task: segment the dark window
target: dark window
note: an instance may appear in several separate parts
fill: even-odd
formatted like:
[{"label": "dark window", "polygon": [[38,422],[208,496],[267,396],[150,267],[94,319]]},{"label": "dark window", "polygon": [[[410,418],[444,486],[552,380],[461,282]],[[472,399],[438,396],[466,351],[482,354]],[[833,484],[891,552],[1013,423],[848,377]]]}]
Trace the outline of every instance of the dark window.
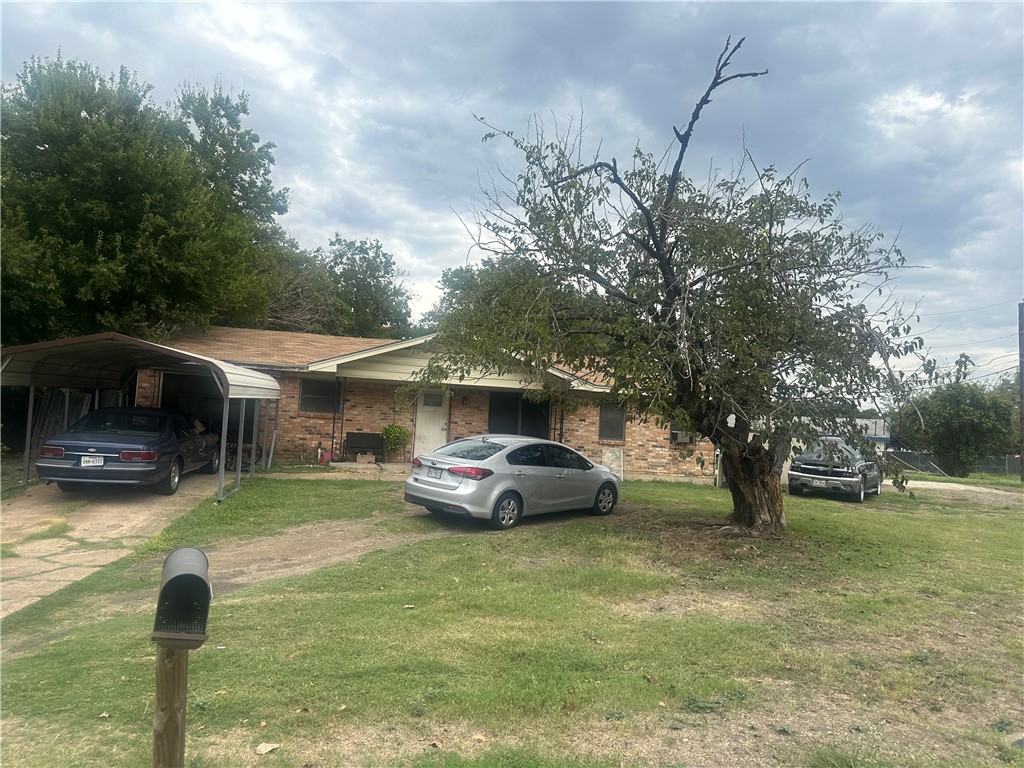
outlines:
[{"label": "dark window", "polygon": [[613,441],[625,441],[625,411],[622,405],[616,404],[602,404],[600,409],[599,428],[599,439]]},{"label": "dark window", "polygon": [[521,466],[531,466],[546,467],[547,463],[543,448],[539,445],[529,445],[514,450],[509,453],[507,460],[510,465]]},{"label": "dark window", "polygon": [[524,398],[520,392],[495,392],[489,394],[489,408],[488,431],[493,434],[515,434],[545,439],[549,437],[550,401],[534,402]]},{"label": "dark window", "polygon": [[337,381],[302,380],[299,411],[304,412],[333,412],[337,411],[338,395]]},{"label": "dark window", "polygon": [[129,410],[97,410],[91,412],[70,427],[68,431],[77,432],[113,432],[123,434],[154,436],[162,434],[170,417],[157,414],[150,414],[140,413]]},{"label": "dark window", "polygon": [[554,467],[561,469],[590,470],[594,466],[582,456],[574,451],[565,447],[549,445],[547,449]]}]

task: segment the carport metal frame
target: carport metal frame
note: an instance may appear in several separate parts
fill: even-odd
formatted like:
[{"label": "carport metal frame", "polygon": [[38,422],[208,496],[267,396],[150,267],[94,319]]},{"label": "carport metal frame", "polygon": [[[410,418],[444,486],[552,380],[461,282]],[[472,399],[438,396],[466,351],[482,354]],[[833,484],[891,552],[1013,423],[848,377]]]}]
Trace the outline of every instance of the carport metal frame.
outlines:
[{"label": "carport metal frame", "polygon": [[[24,457],[24,479],[28,480],[36,387],[94,389],[94,407],[98,404],[100,390],[123,390],[136,370],[147,369],[191,374],[206,369],[214,379],[223,399],[217,497],[217,504],[225,499],[225,466],[230,400],[239,400],[238,440],[233,493],[241,487],[241,460],[247,399],[275,402],[274,428],[269,451],[263,458],[263,468],[271,466],[278,433],[281,392],[279,383],[272,376],[211,358],[116,333],[110,332],[0,349],[0,385],[29,387],[28,419]],[[252,435],[251,455],[255,455],[260,409],[258,405]],[[65,398],[65,427],[69,417],[69,398]],[[264,426],[264,446],[266,442],[268,424]],[[249,475],[254,473],[254,463],[250,462]]]}]

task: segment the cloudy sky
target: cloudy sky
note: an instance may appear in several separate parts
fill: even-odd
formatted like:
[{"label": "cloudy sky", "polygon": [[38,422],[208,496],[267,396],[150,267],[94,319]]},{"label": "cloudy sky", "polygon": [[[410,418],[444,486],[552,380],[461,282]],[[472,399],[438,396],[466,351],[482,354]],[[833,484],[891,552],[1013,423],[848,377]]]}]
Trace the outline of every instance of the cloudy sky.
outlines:
[{"label": "cloudy sky", "polygon": [[480,199],[480,185],[500,168],[516,171],[516,159],[498,142],[480,143],[484,131],[473,115],[520,133],[531,115],[563,121],[583,111],[591,140],[607,156],[628,160],[636,143],[658,154],[670,145],[673,126],[684,125],[728,36],[747,38],[732,71],[769,69],[769,76],[735,82],[718,92],[697,128],[684,170],[696,179],[733,166],[747,148],[757,163],[789,171],[801,163],[815,193],[841,190],[844,217],[900,236],[901,249],[916,268],[899,279],[898,291],[911,303],[921,301],[921,331],[936,358],[947,361],[966,351],[980,365],[975,376],[989,376],[1017,365],[1017,304],[1024,294],[1024,105],[1024,6],[1020,3],[644,3],[38,2],[2,2],[2,80],[9,85],[31,56],[83,60],[110,74],[123,64],[152,86],[157,103],[171,102],[185,81],[210,86],[219,78],[228,92],[250,95],[250,127],[276,146],[275,184],[290,188],[290,211],[281,223],[304,248],[325,247],[332,236],[379,239],[404,270],[419,313],[432,306],[441,270],[476,258],[463,225]]}]

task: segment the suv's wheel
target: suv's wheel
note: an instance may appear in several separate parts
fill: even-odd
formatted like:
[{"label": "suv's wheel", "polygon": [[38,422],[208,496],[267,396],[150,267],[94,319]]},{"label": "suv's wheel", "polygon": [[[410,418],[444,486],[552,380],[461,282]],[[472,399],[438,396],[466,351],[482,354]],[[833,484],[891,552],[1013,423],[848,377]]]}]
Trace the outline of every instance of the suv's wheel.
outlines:
[{"label": "suv's wheel", "polygon": [[802,495],[802,490],[799,485],[792,483],[788,483],[788,491],[789,495],[794,496],[798,496]]},{"label": "suv's wheel", "polygon": [[616,495],[614,487],[611,483],[605,483],[600,488],[596,496],[594,505],[592,510],[594,515],[607,515],[612,512],[616,503]]},{"label": "suv's wheel", "polygon": [[875,496],[880,496],[882,492],[883,481],[880,473],[877,482],[877,484],[873,492]]},{"label": "suv's wheel", "polygon": [[867,481],[866,475],[861,476],[858,488],[854,494],[855,501],[858,503],[863,503],[865,499],[865,489]]},{"label": "suv's wheel", "polygon": [[522,514],[522,505],[519,497],[514,492],[506,492],[499,497],[493,509],[491,520],[491,527],[497,530],[506,530],[512,528],[520,521]]}]

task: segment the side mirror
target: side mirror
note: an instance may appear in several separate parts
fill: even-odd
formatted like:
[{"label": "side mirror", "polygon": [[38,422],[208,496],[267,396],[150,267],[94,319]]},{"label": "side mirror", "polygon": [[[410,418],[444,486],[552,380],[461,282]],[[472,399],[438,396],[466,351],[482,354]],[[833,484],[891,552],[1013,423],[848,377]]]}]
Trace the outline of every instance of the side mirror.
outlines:
[{"label": "side mirror", "polygon": [[208,576],[208,559],[201,550],[190,547],[183,547],[168,553],[163,566],[162,579],[158,597],[154,627],[151,639],[159,645],[168,648],[194,649],[200,647],[207,638],[206,627],[212,594],[212,590]]}]

